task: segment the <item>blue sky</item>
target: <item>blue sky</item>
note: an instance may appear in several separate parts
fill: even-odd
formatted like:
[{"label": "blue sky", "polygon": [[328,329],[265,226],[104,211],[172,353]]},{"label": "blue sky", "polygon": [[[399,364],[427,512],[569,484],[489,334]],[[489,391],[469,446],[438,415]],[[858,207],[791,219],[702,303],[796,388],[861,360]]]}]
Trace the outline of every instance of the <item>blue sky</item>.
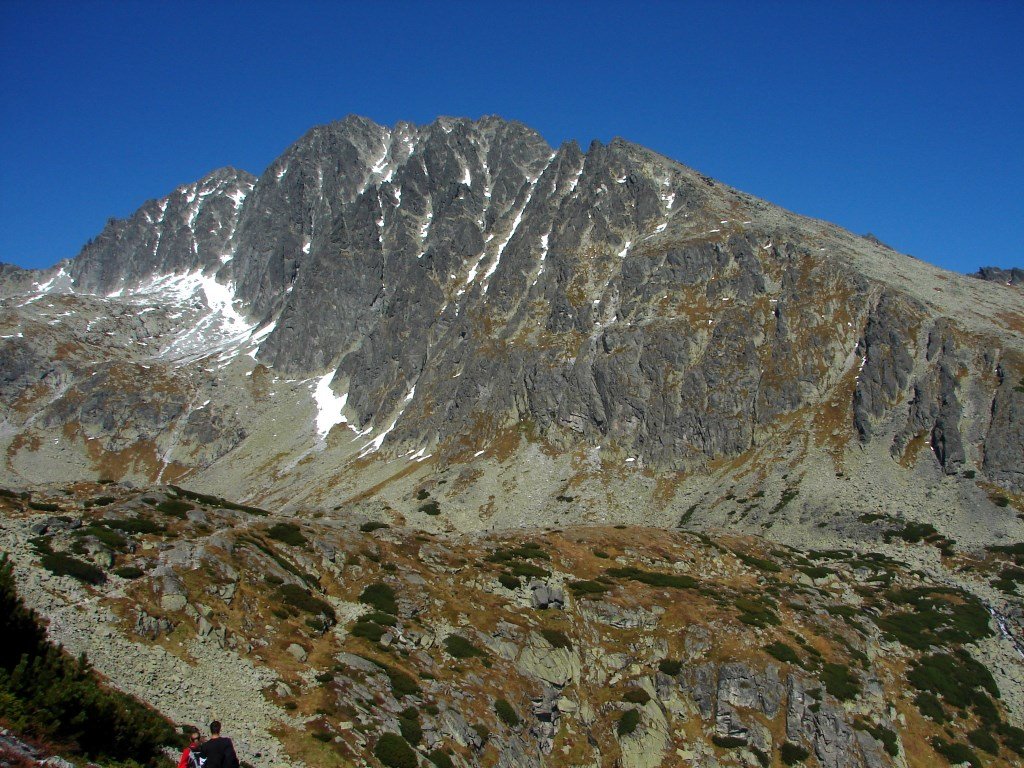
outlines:
[{"label": "blue sky", "polygon": [[159,197],[219,166],[232,165],[257,174],[310,127],[354,112],[388,125],[402,119],[425,124],[439,115],[501,115],[536,128],[552,144],[623,136],[788,209],[877,236],[895,248],[949,269],[972,272],[982,265],[1024,266],[1021,230],[1024,223],[1024,2],[679,2],[675,3],[321,2],[70,2],[3,0],[0,9],[0,260],[36,268],[72,256],[113,217],[128,216],[147,199]]}]

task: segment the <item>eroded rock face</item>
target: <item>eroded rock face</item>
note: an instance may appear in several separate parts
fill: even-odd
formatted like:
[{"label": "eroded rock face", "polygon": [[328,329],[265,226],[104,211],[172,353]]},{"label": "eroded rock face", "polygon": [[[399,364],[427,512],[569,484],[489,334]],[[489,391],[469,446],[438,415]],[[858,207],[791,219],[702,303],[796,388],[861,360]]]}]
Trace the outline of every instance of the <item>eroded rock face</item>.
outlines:
[{"label": "eroded rock face", "polygon": [[[440,463],[459,461],[518,424],[559,452],[608,446],[644,466],[692,472],[769,445],[797,414],[825,423],[834,452],[881,444],[898,461],[935,461],[948,476],[970,468],[1011,489],[1021,487],[1019,356],[1024,346],[1017,290],[941,274],[868,239],[789,214],[624,140],[550,148],[534,130],[494,117],[386,127],[353,116],[307,132],[258,178],[227,167],[109,224],[76,258],[44,272],[0,271],[0,291],[11,296],[0,314],[0,391],[17,451],[68,429],[93,453],[129,452],[106,465],[131,465],[136,475],[155,482],[173,458],[175,473],[209,469],[220,483],[242,474],[268,484],[291,482],[304,447],[265,474],[254,470],[285,452],[273,431],[254,440],[276,380],[300,384],[326,375],[316,403],[328,400],[353,430],[381,440],[374,450],[422,450]],[[323,442],[327,433],[302,411],[307,438]],[[28,458],[10,465],[29,476],[36,469]],[[311,404],[306,390],[295,405]]]}]

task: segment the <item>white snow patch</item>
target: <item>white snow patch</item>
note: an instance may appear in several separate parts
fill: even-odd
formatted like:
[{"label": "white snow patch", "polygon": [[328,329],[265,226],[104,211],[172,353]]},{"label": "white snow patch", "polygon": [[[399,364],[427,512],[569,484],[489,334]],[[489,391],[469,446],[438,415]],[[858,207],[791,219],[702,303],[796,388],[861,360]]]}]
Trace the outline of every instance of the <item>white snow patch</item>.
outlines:
[{"label": "white snow patch", "polygon": [[464,172],[461,183],[469,188],[472,184],[472,180],[470,171],[468,167],[464,167]]},{"label": "white snow patch", "polygon": [[627,240],[622,250],[617,254],[619,258],[625,258],[629,251],[632,245],[632,240]]},{"label": "white snow patch", "polygon": [[330,384],[337,371],[331,371],[316,380],[316,384],[313,388],[313,397],[317,406],[316,429],[320,439],[324,439],[336,424],[348,423],[342,412],[347,402],[348,392],[337,397],[331,388]]},{"label": "white snow patch", "polygon": [[478,457],[484,454],[485,452],[485,450],[481,450],[474,453],[474,458]]}]

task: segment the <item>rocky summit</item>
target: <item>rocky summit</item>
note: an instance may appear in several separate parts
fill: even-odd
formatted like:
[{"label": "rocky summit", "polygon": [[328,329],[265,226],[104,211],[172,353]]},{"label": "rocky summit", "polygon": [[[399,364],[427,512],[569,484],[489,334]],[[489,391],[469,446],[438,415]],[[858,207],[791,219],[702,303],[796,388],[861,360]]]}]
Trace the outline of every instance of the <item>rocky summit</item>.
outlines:
[{"label": "rocky summit", "polygon": [[[986,268],[974,277],[947,272],[841,228],[787,212],[625,140],[553,148],[527,126],[493,117],[383,127],[360,117],[311,129],[258,177],[225,167],[109,223],[76,257],[39,272],[0,264],[0,480],[5,490],[3,534],[29,605],[51,620],[50,635],[95,657],[97,669],[178,719],[189,717],[166,683],[197,667],[231,671],[203,690],[210,710],[233,713],[253,764],[516,765],[926,765],[938,760],[1012,763],[1024,710],[1019,551],[1024,538],[1024,291],[1018,269]],[[924,681],[948,676],[945,665],[978,673],[959,694]],[[102,579],[52,571],[54,552],[100,571]],[[374,585],[399,601],[388,610],[358,595]],[[99,620],[103,638],[84,635]]]}]

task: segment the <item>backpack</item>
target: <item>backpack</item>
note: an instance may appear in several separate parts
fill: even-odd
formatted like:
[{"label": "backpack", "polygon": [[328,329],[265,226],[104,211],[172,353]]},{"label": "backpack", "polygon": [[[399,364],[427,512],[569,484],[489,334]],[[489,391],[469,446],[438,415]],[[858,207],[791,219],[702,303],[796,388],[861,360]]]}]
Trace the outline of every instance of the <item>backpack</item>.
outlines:
[{"label": "backpack", "polygon": [[188,768],[203,768],[207,759],[199,750],[190,750],[188,761]]}]

